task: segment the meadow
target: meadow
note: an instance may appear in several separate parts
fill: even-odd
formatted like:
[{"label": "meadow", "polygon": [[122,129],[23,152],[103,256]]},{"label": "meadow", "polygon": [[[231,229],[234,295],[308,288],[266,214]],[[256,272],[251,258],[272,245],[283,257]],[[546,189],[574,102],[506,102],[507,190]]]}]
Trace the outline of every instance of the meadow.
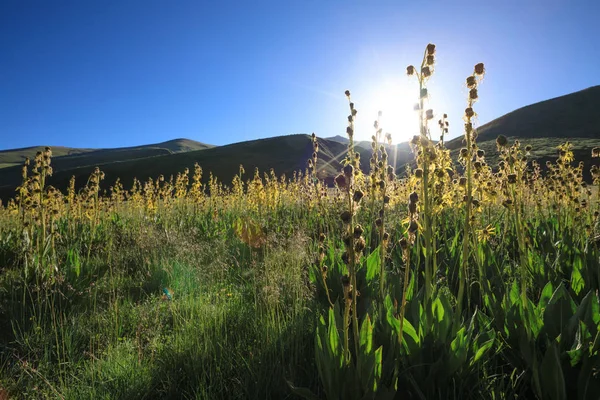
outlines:
[{"label": "meadow", "polygon": [[[360,154],[354,148],[354,122],[359,113],[348,90],[348,149],[333,188],[326,186],[320,176],[319,141],[313,134],[314,151],[305,170],[287,177],[267,171],[240,172],[231,182],[220,182],[197,164],[173,177],[160,176],[125,189],[122,182],[104,183],[104,173],[97,167],[80,191],[73,180],[64,194],[45,182],[52,173],[52,149],[46,148],[25,164],[15,198],[0,208],[0,398],[110,399],[188,398],[193,399],[600,399],[600,215],[598,162],[589,172],[574,158],[571,143],[560,143],[544,166],[528,158],[537,148],[498,135],[495,148],[479,149],[474,119],[485,67],[478,63],[464,81],[467,88],[463,126],[449,127],[444,114],[437,122],[427,105],[429,80],[435,71],[435,45],[429,44],[418,67],[408,66],[406,72],[414,82],[421,131],[410,142],[415,162],[405,170],[396,170],[390,163],[386,145],[392,140],[374,121],[369,171],[360,170]],[[464,132],[462,148],[451,153],[444,141],[451,128]],[[594,148],[592,157],[600,158],[600,148]]]}]

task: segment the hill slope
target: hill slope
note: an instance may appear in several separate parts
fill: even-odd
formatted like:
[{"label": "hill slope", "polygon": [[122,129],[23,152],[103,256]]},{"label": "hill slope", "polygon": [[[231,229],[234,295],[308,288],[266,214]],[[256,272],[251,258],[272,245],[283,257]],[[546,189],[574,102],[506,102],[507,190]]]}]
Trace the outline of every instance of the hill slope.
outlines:
[{"label": "hill slope", "polygon": [[[53,156],[52,165],[56,174],[67,173],[67,171],[88,167],[94,167],[98,165],[103,165],[141,159],[163,155],[175,154],[212,148],[213,146],[187,139],[177,139],[155,144],[130,147],[105,149],[81,149],[62,147],[52,147]],[[21,167],[26,157],[33,158],[37,152],[43,150],[44,146],[38,146],[22,149],[0,151],[0,162],[5,163],[4,168],[0,167],[0,189],[14,188],[21,183]]]},{"label": "hill slope", "polygon": [[[304,171],[313,151],[311,136],[303,134],[296,134],[243,142],[201,150],[177,153],[161,154],[116,162],[112,161],[104,163],[82,165],[69,168],[58,168],[47,183],[61,189],[65,189],[71,176],[75,176],[78,188],[84,184],[96,165],[105,173],[104,187],[109,187],[119,177],[126,188],[130,187],[134,178],[144,181],[150,178],[155,178],[162,174],[167,179],[188,167],[191,171],[196,162],[200,164],[204,172],[204,182],[208,177],[210,172],[226,185],[231,183],[232,179],[239,171],[239,164],[243,165],[246,172],[244,179],[251,178],[256,167],[262,173],[267,172],[272,168],[278,176],[282,174],[290,176],[296,171]],[[341,168],[341,162],[346,155],[347,146],[338,142],[319,138],[318,177],[331,179]],[[20,167],[0,169],[0,198],[7,199],[14,193],[14,189],[20,182]],[[390,154],[390,161],[396,160],[399,166],[413,156],[404,150],[396,155]],[[362,168],[367,169],[371,150],[357,148],[361,155]],[[65,167],[71,159],[54,158],[52,163]]]},{"label": "hill slope", "polygon": [[[576,160],[582,160],[585,164],[584,170],[588,171],[592,162],[591,155],[592,148],[600,146],[600,111],[600,86],[595,86],[587,89],[530,105],[513,111],[479,127],[477,140],[478,146],[487,152],[489,164],[494,165],[497,161],[496,138],[500,135],[506,136],[511,143],[518,138],[524,145],[529,144],[533,149],[531,158],[538,160],[543,166],[547,160],[556,160],[556,146],[569,140],[574,146],[574,152]],[[454,159],[460,148],[464,146],[463,138],[459,137],[446,143],[447,148],[452,149]]]},{"label": "hill slope", "polygon": [[[203,167],[205,180],[211,171],[222,183],[229,184],[242,163],[246,171],[245,179],[250,178],[257,167],[261,173],[267,172],[272,168],[276,174],[291,176],[294,171],[304,170],[313,150],[310,135],[299,134],[249,141],[216,147],[185,139],[178,139],[156,144],[116,149],[76,149],[61,147],[53,148],[54,157],[52,163],[55,173],[48,183],[61,189],[65,188],[71,176],[75,176],[79,188],[97,165],[105,172],[104,188],[108,187],[119,177],[126,188],[130,187],[134,177],[143,181],[151,177],[175,175],[197,162]],[[591,149],[600,145],[600,114],[594,111],[600,107],[600,85],[582,91],[541,102],[516,110],[480,127],[477,141],[480,147],[486,151],[488,161],[492,166],[497,162],[496,137],[502,133],[511,140],[518,139],[533,146],[532,158],[542,162],[556,159],[556,146],[568,140],[573,143],[576,159],[585,161],[587,171],[592,162]],[[0,198],[5,200],[13,196],[15,187],[20,184],[20,165],[26,156],[32,157],[41,147],[0,151],[0,164],[13,164],[0,169]],[[346,151],[347,139],[341,136],[319,139],[320,148],[318,166],[318,176],[329,181],[339,170]],[[401,143],[387,148],[391,163],[401,170],[404,165],[415,160],[408,143]],[[370,142],[361,140],[355,148],[361,155],[361,168],[367,169],[371,153]],[[445,143],[452,150],[454,160],[464,141],[460,137]]]}]

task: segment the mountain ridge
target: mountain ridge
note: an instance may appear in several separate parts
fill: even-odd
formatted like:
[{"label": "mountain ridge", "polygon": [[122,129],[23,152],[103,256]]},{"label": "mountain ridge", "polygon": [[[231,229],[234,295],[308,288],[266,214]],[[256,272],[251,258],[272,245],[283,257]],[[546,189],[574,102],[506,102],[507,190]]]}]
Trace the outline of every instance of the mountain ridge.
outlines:
[{"label": "mountain ridge", "polygon": [[[241,163],[247,171],[245,178],[249,178],[255,168],[266,174],[271,168],[278,174],[289,176],[295,171],[303,171],[312,155],[312,143],[310,135],[302,133],[250,140],[221,146],[214,146],[183,138],[179,138],[155,144],[108,149],[82,149],[63,147],[52,148],[56,157],[51,161],[56,174],[48,182],[60,189],[65,188],[71,176],[75,176],[79,186],[83,184],[96,165],[106,173],[105,187],[109,186],[119,177],[126,188],[131,185],[134,177],[141,180],[160,175],[167,177],[181,172],[186,168],[193,170],[194,163],[198,162],[203,169],[205,182],[210,172],[226,185],[238,172]],[[585,162],[587,170],[591,162],[591,148],[600,146],[600,113],[595,112],[600,106],[600,86],[594,86],[583,90],[525,106],[503,115],[478,128],[478,146],[486,151],[488,163],[493,166],[497,160],[495,145],[496,137],[501,134],[512,140],[517,139],[533,146],[531,158],[542,162],[555,159],[557,145],[568,140],[573,142],[576,158]],[[330,183],[333,177],[339,170],[347,149],[348,139],[339,135],[318,139],[320,148],[317,166],[318,176]],[[15,162],[20,156],[23,161],[25,156],[19,150],[31,151],[43,148],[34,146],[29,148],[0,151],[0,198],[5,199],[14,196],[14,188],[20,184],[22,163]],[[407,141],[394,145],[386,145],[391,162],[400,172],[406,164],[415,160]],[[355,148],[361,155],[361,168],[366,171],[371,153],[370,141],[357,141]],[[460,136],[446,142],[455,160],[459,149],[465,145]],[[7,160],[12,160],[13,164],[1,167]]]}]

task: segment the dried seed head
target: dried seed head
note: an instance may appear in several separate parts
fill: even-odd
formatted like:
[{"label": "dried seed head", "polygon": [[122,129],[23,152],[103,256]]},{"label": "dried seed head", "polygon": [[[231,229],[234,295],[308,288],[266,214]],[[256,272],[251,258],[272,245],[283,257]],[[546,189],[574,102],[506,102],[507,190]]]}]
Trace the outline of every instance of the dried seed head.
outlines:
[{"label": "dried seed head", "polygon": [[411,203],[415,204],[419,201],[419,197],[416,191],[414,191],[410,193],[409,198],[409,203]]},{"label": "dried seed head", "polygon": [[340,214],[340,219],[345,223],[350,223],[352,218],[352,214],[348,210],[344,211]]},{"label": "dried seed head", "polygon": [[343,167],[343,170],[344,174],[347,178],[351,178],[353,176],[354,168],[351,164],[348,164]]},{"label": "dried seed head", "polygon": [[408,242],[406,238],[404,237],[402,237],[399,241],[398,243],[402,250],[406,250],[408,247]]},{"label": "dried seed head", "polygon": [[356,241],[355,244],[355,248],[354,246],[355,251],[359,253],[363,251],[366,245],[365,239],[363,237],[359,237]]},{"label": "dried seed head", "polygon": [[421,75],[426,78],[431,76],[431,71],[429,67],[430,66],[424,66],[421,71]]},{"label": "dried seed head", "polygon": [[517,181],[517,175],[515,174],[508,174],[507,177],[508,183],[513,184],[515,184]]},{"label": "dried seed head", "polygon": [[348,97],[348,99],[351,95],[350,91],[348,90],[346,90],[345,93],[346,97]]},{"label": "dried seed head", "polygon": [[477,157],[482,158],[485,156],[485,151],[481,149],[480,149],[478,150],[477,151]]},{"label": "dried seed head", "polygon": [[423,169],[419,168],[418,167],[415,171],[415,177],[420,179],[421,178],[423,177]]},{"label": "dried seed head", "polygon": [[375,222],[375,224],[377,227],[381,227],[383,222],[382,223],[382,219],[381,218],[377,218]]},{"label": "dried seed head", "polygon": [[475,88],[477,84],[477,82],[475,76],[468,76],[466,80],[466,84],[469,89]]},{"label": "dried seed head", "polygon": [[428,55],[426,59],[426,64],[430,66],[434,64],[435,60],[434,56],[432,55]]},{"label": "dried seed head", "polygon": [[355,226],[353,232],[355,238],[359,238],[363,233],[364,231],[363,227],[359,224]]},{"label": "dried seed head", "polygon": [[475,65],[474,70],[475,75],[482,76],[485,72],[484,64],[483,63],[479,63]]},{"label": "dried seed head", "polygon": [[389,239],[389,234],[388,232],[384,232],[383,237],[383,241],[386,241],[386,243]]},{"label": "dried seed head", "polygon": [[459,181],[459,185],[463,187],[466,186],[467,182],[467,178],[465,177],[460,177]]},{"label": "dried seed head", "polygon": [[409,203],[408,205],[408,209],[410,214],[415,214],[417,211],[417,204],[415,203]]},{"label": "dried seed head", "polygon": [[472,100],[477,100],[478,98],[478,92],[476,88],[474,88],[469,91],[469,99]]},{"label": "dried seed head", "polygon": [[418,229],[418,225],[416,221],[415,220],[411,220],[409,225],[408,232],[412,234],[416,233]]},{"label": "dried seed head", "polygon": [[474,115],[475,114],[473,108],[471,107],[469,107],[465,109],[465,116],[468,118],[472,118]]},{"label": "dried seed head", "polygon": [[500,147],[504,147],[506,146],[508,142],[507,138],[503,135],[499,135],[496,140],[497,145]]},{"label": "dried seed head", "polygon": [[430,44],[427,45],[427,55],[434,55],[435,53],[435,48],[436,48],[435,44],[430,43]]},{"label": "dried seed head", "polygon": [[346,186],[346,179],[344,175],[340,174],[336,176],[335,181],[336,185],[341,189],[345,188]]},{"label": "dried seed head", "polygon": [[427,111],[426,109],[426,116],[427,120],[430,120],[434,118],[433,111],[432,109],[428,109]]},{"label": "dried seed head", "polygon": [[406,70],[407,70],[407,75],[411,76],[414,75],[415,71],[415,67],[413,65],[409,65]]},{"label": "dried seed head", "polygon": [[355,203],[359,203],[363,197],[364,195],[364,194],[361,190],[357,190],[354,192],[353,199]]}]

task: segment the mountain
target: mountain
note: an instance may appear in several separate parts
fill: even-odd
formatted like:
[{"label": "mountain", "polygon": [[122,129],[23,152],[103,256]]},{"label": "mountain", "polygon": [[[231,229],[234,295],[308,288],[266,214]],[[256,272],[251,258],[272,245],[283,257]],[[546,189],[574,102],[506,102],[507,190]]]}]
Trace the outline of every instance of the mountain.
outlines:
[{"label": "mountain", "polygon": [[[82,164],[88,164],[103,163],[113,161],[120,161],[132,158],[139,158],[159,154],[166,154],[186,152],[205,149],[214,147],[214,146],[187,139],[176,139],[165,142],[139,146],[116,148],[101,149],[75,148],[56,146],[51,146],[53,155],[53,160],[61,163],[65,163],[71,167]],[[33,160],[37,152],[43,151],[46,146],[36,146],[24,148],[7,150],[0,150],[0,169],[23,164],[26,158]]]},{"label": "mountain", "polygon": [[[45,146],[35,146],[33,147],[22,148],[0,151],[0,169],[7,167],[23,164],[26,158],[34,159],[36,153],[44,150]],[[92,149],[81,149],[57,146],[51,148],[55,157],[83,154],[88,152],[95,151]]]},{"label": "mountain", "polygon": [[[230,184],[234,176],[239,173],[239,165],[243,165],[246,172],[244,179],[250,179],[257,167],[262,175],[272,169],[279,177],[282,173],[289,177],[296,171],[304,171],[313,152],[312,138],[304,133],[242,142],[200,150],[163,154],[154,154],[150,156],[118,160],[111,159],[103,163],[85,163],[85,155],[76,155],[80,165],[69,165],[73,158],[56,157],[51,161],[55,172],[47,183],[61,189],[66,188],[71,177],[75,175],[77,188],[83,186],[96,165],[105,173],[104,187],[110,187],[118,177],[126,188],[130,187],[134,178],[144,181],[150,178],[155,178],[162,174],[167,179],[188,167],[191,172],[196,161],[203,169],[205,183],[210,172],[226,185]],[[319,149],[317,166],[318,176],[329,181],[340,170],[347,148],[344,144],[329,139],[318,139]],[[20,166],[0,169],[0,198],[6,200],[14,194],[14,189],[20,182]],[[406,162],[413,156],[405,152],[397,152],[397,156],[390,152],[390,162],[397,160],[398,165]],[[361,155],[361,168],[367,169],[371,153],[370,149],[358,148],[357,150]],[[136,154],[131,148],[126,151],[131,156]]]},{"label": "mountain", "polygon": [[[592,148],[600,146],[600,90],[600,86],[595,86],[584,90],[540,102],[517,109],[479,127],[477,139],[478,146],[486,152],[489,165],[495,165],[498,160],[498,153],[496,147],[496,138],[500,135],[506,136],[511,144],[516,139],[521,140],[522,146],[531,145],[533,149],[530,158],[536,160],[543,166],[546,161],[556,161],[557,146],[567,141],[572,142],[576,161],[584,161],[585,176],[589,179],[589,168],[592,164],[591,153]],[[463,138],[459,137],[446,143],[447,147],[452,150],[454,160],[464,143]]]},{"label": "mountain", "polygon": [[495,140],[497,136],[501,134],[506,136],[531,139],[550,138],[577,138],[600,139],[600,90],[600,86],[595,86],[584,90],[536,103],[520,108],[502,116],[478,128],[478,141]]},{"label": "mountain", "polygon": [[[262,174],[272,169],[278,175],[284,174],[289,177],[297,170],[304,171],[313,151],[311,137],[305,134],[296,134],[242,142],[217,147],[185,139],[177,139],[162,143],[133,147],[110,149],[78,149],[54,146],[52,163],[54,172],[48,183],[60,189],[65,189],[71,176],[75,176],[77,188],[82,187],[96,166],[106,173],[103,188],[108,188],[118,177],[126,188],[130,187],[135,177],[142,181],[164,175],[167,179],[188,167],[191,171],[196,161],[203,169],[205,183],[210,172],[227,186],[239,171],[239,164],[243,165],[246,171],[245,179],[251,178],[256,167]],[[592,163],[591,148],[600,146],[600,114],[594,111],[600,108],[600,85],[585,90],[523,107],[496,119],[478,128],[478,145],[485,150],[489,165],[495,165],[499,159],[495,143],[496,137],[500,134],[507,136],[511,142],[518,138],[525,145],[530,144],[533,148],[531,158],[537,159],[543,166],[547,160],[556,160],[556,146],[566,141],[573,143],[576,160],[584,160],[586,172]],[[14,195],[14,190],[21,182],[21,165],[26,156],[32,158],[43,146],[23,149],[0,151],[0,199],[6,200]],[[317,168],[319,177],[330,183],[341,167],[341,163],[346,153],[348,140],[340,135],[327,138],[320,138]],[[413,162],[414,156],[407,142],[394,145],[386,146],[390,161],[400,173],[406,164]],[[371,153],[370,141],[359,141],[354,149],[361,154],[361,169],[368,170]],[[451,150],[455,159],[464,141],[459,137],[445,143]]]},{"label": "mountain", "polygon": [[[126,161],[146,159],[162,155],[176,154],[213,148],[214,146],[187,139],[176,139],[160,143],[131,147],[98,149],[83,149],[63,147],[52,147],[52,166],[56,174],[65,174],[69,171],[78,171],[82,169],[92,169],[98,165],[109,165],[113,163],[122,163]],[[26,158],[33,159],[38,151],[42,151],[45,146],[32,147],[10,150],[0,151],[0,198],[6,199],[12,195],[14,188],[21,183],[21,168]],[[65,188],[59,185],[56,187]]]}]

